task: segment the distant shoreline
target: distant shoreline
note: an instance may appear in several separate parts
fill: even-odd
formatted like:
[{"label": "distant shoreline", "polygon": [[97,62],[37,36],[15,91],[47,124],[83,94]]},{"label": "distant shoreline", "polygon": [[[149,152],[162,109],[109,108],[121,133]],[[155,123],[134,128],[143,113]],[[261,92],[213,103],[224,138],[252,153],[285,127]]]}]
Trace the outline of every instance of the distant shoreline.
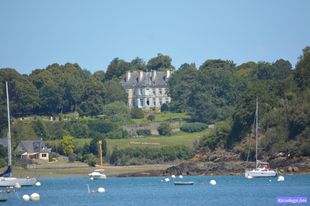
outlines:
[{"label": "distant shoreline", "polygon": [[[236,171],[223,170],[219,169],[212,171],[203,170],[199,169],[196,165],[189,170],[190,172],[182,169],[183,172],[177,170],[183,167],[189,168],[188,164],[193,164],[190,162],[187,163],[177,164],[153,164],[143,165],[121,166],[112,166],[108,165],[104,167],[105,169],[105,174],[109,177],[132,177],[155,176],[166,176],[177,175],[181,172],[183,176],[184,175],[195,176],[243,176],[244,169],[240,168],[240,170]],[[38,178],[43,177],[51,177],[74,176],[86,176],[96,168],[94,167],[88,167],[83,166],[83,167],[46,168],[36,168],[26,169],[19,167],[13,168],[14,177],[34,177]],[[294,172],[284,172],[283,175],[309,175],[310,173],[307,169],[306,171],[302,171]]]}]

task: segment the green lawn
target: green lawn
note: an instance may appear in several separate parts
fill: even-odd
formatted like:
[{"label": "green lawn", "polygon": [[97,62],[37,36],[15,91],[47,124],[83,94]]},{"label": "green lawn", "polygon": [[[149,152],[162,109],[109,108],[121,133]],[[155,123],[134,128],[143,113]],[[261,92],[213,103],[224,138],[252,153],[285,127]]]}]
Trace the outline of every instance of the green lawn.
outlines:
[{"label": "green lawn", "polygon": [[[208,133],[209,129],[208,129],[201,132],[191,133],[179,132],[174,134],[170,136],[155,136],[139,138],[117,139],[107,139],[107,143],[108,151],[110,152],[115,148],[117,147],[119,149],[130,147],[160,147],[172,145],[184,145],[190,147],[192,147],[195,140],[197,140],[203,136],[203,135]],[[77,147],[82,148],[86,143],[90,144],[91,138],[82,138],[84,139],[75,138],[74,143]],[[49,145],[53,145],[58,144],[59,147],[61,140],[49,140],[51,141],[46,141]]]},{"label": "green lawn", "polygon": [[208,133],[208,129],[204,131],[195,133],[191,133],[179,132],[174,134],[170,136],[156,136],[140,138],[118,139],[109,139],[107,140],[107,144],[109,152],[110,152],[116,147],[119,149],[131,147],[160,147],[174,145],[184,145],[190,147],[192,147],[195,140],[197,140],[203,136],[203,135]]},{"label": "green lawn", "polygon": [[[189,115],[186,113],[180,113],[164,112],[165,113],[160,113],[152,114],[155,116],[155,120],[153,121],[160,122],[172,120],[183,120],[189,118]],[[148,115],[144,115],[146,116],[142,119],[134,119],[132,120],[132,124],[139,125],[145,125],[151,123],[151,122],[147,120]]]}]

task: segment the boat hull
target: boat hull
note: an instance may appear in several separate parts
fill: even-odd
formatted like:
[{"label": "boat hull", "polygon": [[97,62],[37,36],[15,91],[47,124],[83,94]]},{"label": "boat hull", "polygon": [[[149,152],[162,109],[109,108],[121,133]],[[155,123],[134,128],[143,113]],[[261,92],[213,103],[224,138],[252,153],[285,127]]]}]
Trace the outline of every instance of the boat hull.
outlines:
[{"label": "boat hull", "polygon": [[263,177],[273,177],[277,176],[277,172],[273,170],[261,171],[263,170],[246,170],[245,173],[245,177],[248,178]]},{"label": "boat hull", "polygon": [[194,182],[174,182],[174,185],[179,186],[193,185],[194,185]]},{"label": "boat hull", "polygon": [[36,178],[17,178],[11,177],[9,178],[0,178],[0,187],[7,187],[14,186],[18,183],[21,186],[31,186],[35,185],[36,181],[37,182]]},{"label": "boat hull", "polygon": [[96,171],[89,174],[88,175],[88,176],[93,178],[94,179],[107,179],[107,177],[104,173],[96,172]]}]

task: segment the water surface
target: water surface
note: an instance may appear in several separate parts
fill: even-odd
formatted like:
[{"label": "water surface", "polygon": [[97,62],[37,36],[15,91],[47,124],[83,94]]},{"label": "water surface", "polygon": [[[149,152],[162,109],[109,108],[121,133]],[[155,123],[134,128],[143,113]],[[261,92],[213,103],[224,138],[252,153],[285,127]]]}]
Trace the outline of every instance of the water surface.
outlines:
[{"label": "water surface", "polygon": [[[233,176],[222,176],[210,177],[206,176],[192,177],[184,177],[183,181],[195,181],[195,186],[174,186],[173,182],[163,183],[160,181],[165,177],[143,177],[121,178],[112,177],[105,180],[92,181],[85,177],[60,177],[40,178],[41,187],[26,187],[19,189],[17,193],[10,198],[8,202],[0,203],[0,205],[8,205],[12,206],[25,205],[64,206],[81,206],[85,205],[94,206],[104,205],[115,206],[154,206],[163,205],[180,206],[201,205],[205,206],[212,205],[218,206],[225,205],[237,206],[246,205],[256,206],[269,205],[278,205],[276,202],[276,197],[283,196],[304,196],[308,198],[308,205],[310,205],[310,175],[302,175],[298,176],[285,176],[285,182],[277,182],[275,178],[264,178],[247,180],[243,177]],[[34,192],[40,193],[41,197],[40,202],[24,202],[21,195],[30,194]],[[106,193],[91,192],[97,190],[98,187],[105,187]],[[210,186],[209,181],[214,178],[217,182],[217,186]],[[92,191],[88,193],[87,183]]]}]

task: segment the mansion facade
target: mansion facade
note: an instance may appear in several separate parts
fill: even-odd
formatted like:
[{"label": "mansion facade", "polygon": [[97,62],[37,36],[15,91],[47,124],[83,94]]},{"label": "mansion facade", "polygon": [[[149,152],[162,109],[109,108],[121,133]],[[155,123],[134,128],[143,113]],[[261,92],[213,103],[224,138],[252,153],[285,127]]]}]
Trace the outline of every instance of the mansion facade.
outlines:
[{"label": "mansion facade", "polygon": [[171,74],[171,70],[161,71],[156,71],[154,70],[150,72],[136,71],[128,71],[125,78],[121,80],[121,84],[127,92],[128,96],[128,104],[129,108],[140,108],[144,110],[148,110],[152,109],[159,110],[162,104],[166,103],[166,104],[170,103],[171,99],[167,94],[168,84],[168,80]]}]

